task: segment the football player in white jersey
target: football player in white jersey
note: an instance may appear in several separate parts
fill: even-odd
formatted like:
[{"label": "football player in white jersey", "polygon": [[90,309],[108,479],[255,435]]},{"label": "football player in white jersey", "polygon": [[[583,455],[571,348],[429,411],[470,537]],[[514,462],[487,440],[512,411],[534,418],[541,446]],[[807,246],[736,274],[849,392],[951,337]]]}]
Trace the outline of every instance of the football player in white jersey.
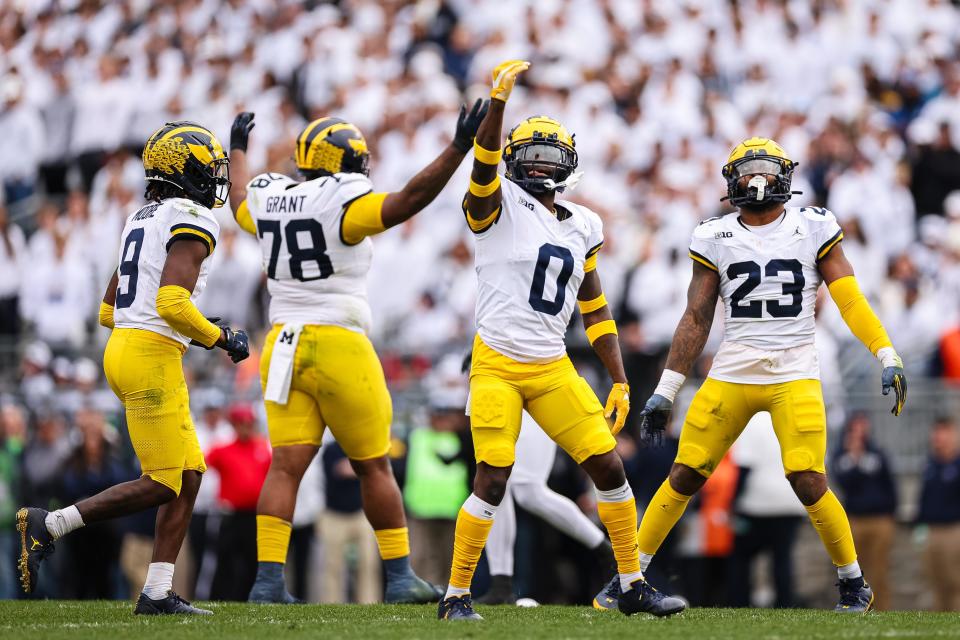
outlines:
[{"label": "football player in white jersey", "polygon": [[303,475],[318,451],[328,426],[359,476],[365,514],[373,527],[386,571],[386,603],[425,603],[439,600],[440,589],[420,579],[410,568],[408,533],[401,495],[388,460],[392,407],[381,364],[367,336],[371,319],[365,284],[372,257],[372,236],[411,218],[436,198],[469,151],[488,104],[478,99],[469,113],[462,107],[453,140],[440,155],[397,192],[375,192],[368,175],[369,152],[364,137],[355,126],[332,116],[312,121],[297,138],[295,157],[303,181],[270,172],[247,181],[245,150],[254,115],[238,114],[230,139],[235,180],[229,195],[239,226],[259,238],[271,298],[270,317],[273,328],[266,339],[260,367],[273,457],[258,503],[258,574],[249,599],[256,602],[293,602],[282,581],[297,491]]},{"label": "football player in white jersey", "polygon": [[[478,280],[477,332],[472,354],[469,409],[477,466],[473,492],[458,513],[450,582],[437,614],[440,619],[477,619],[470,594],[471,580],[511,474],[523,410],[590,475],[597,489],[599,514],[609,534],[625,592],[618,605],[626,615],[643,611],[665,616],[683,609],[683,602],[657,594],[642,578],[635,539],[636,505],[615,446],[614,434],[622,427],[629,410],[629,395],[614,321],[604,298],[595,262],[603,241],[601,219],[591,210],[556,196],[578,179],[574,139],[558,121],[542,116],[527,118],[510,131],[505,148],[500,150],[504,106],[519,75],[530,66],[527,62],[512,59],[494,69],[491,107],[477,134],[470,186],[462,207],[476,238],[476,268]],[[583,315],[587,336],[614,382],[605,409],[585,380],[577,374],[565,350],[564,335],[577,301]],[[502,155],[507,167],[503,180],[496,172]],[[617,411],[613,430],[604,420]]]},{"label": "football player in white jersey", "polygon": [[107,381],[124,405],[129,435],[143,472],[141,479],[117,485],[66,508],[49,513],[40,508],[23,508],[17,512],[17,527],[21,537],[20,573],[23,589],[31,593],[36,586],[40,562],[54,550],[53,541],[85,524],[111,519],[159,506],[152,562],[134,614],[211,614],[208,610],[195,608],[172,591],[174,564],[189,524],[193,505],[206,466],[189,411],[189,399],[180,360],[188,344],[225,349],[235,363],[249,356],[246,333],[216,326],[199,312],[193,302],[204,288],[220,228],[210,209],[224,205],[229,185],[228,160],[218,139],[207,129],[192,122],[175,122],[164,125],[149,138],[143,151],[148,203],[128,217],[122,236],[118,267],[109,284],[100,307],[100,323],[112,329],[104,354],[104,369]]},{"label": "football player in white jersey", "polygon": [[[862,293],[840,245],[843,235],[832,213],[821,208],[784,206],[791,197],[791,179],[795,164],[774,140],[752,137],[734,147],[723,170],[730,201],[739,211],[703,222],[694,231],[689,253],[694,263],[687,308],[677,328],[660,383],[642,411],[642,435],[656,442],[665,428],[675,394],[701,352],[711,327],[718,297],[722,299],[725,311],[724,337],[707,378],[692,401],[682,428],[677,457],[670,473],[647,507],[637,535],[644,568],[686,508],[755,412],[769,411],[779,443],[784,471],[838,570],[840,597],[836,611],[865,612],[872,606],[873,593],[861,574],[846,512],[828,487],[824,462],[827,436],[825,411],[814,339],[814,305],[818,288],[824,281],[853,334],[865,344],[880,362],[883,395],[895,391],[894,416],[902,413],[907,389],[902,363],[878,318]],[[617,599],[615,579],[597,599],[604,603]]]}]

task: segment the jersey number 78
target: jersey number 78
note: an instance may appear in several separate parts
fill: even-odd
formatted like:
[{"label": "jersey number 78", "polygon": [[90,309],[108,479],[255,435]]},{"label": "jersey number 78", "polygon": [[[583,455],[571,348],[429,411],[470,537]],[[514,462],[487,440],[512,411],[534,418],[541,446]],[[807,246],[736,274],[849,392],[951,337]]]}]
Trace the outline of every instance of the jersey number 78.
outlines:
[{"label": "jersey number 78", "polygon": [[[285,240],[289,258],[289,270],[290,276],[300,281],[308,281],[329,278],[334,272],[332,262],[326,253],[327,247],[322,226],[317,220],[304,218],[291,220],[286,224],[281,237],[281,222],[277,220],[257,220],[258,235],[262,238],[269,233],[272,237],[267,274],[270,279],[278,280],[277,269],[281,243]],[[299,236],[302,232],[310,236],[310,246],[301,246]],[[316,263],[315,267],[310,263]]]}]

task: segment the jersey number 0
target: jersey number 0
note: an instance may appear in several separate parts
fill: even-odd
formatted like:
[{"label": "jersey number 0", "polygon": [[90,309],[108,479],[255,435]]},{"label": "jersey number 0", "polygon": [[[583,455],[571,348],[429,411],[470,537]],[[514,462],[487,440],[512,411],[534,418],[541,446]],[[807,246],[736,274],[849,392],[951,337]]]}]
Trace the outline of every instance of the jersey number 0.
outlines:
[{"label": "jersey number 0", "polygon": [[[574,259],[570,250],[564,247],[546,243],[540,247],[528,301],[534,310],[551,315],[556,315],[564,308],[566,290],[566,286],[574,270]],[[556,294],[552,300],[544,299],[547,270],[552,257],[560,260],[562,264],[556,283]]]}]

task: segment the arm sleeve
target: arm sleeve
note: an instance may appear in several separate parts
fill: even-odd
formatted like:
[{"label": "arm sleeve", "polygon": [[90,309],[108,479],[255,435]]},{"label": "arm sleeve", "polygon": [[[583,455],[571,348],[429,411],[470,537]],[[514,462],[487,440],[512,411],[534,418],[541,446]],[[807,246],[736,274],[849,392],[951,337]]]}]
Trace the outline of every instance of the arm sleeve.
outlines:
[{"label": "arm sleeve", "polygon": [[184,288],[176,285],[168,285],[159,288],[156,300],[156,308],[159,316],[172,328],[181,334],[209,348],[215,344],[221,335],[221,330],[203,316],[190,299],[190,292]]},{"label": "arm sleeve", "polygon": [[171,220],[166,247],[167,252],[175,241],[189,240],[202,242],[207,248],[208,256],[212,254],[215,248],[219,234],[219,225],[210,210],[194,205],[176,204],[176,212]]},{"label": "arm sleeve", "polygon": [[344,211],[341,223],[341,238],[345,244],[352,245],[357,244],[367,237],[378,234],[385,230],[382,218],[382,211],[383,203],[388,193],[371,193],[361,195],[344,205]]},{"label": "arm sleeve", "polygon": [[107,328],[114,329],[114,307],[105,302],[101,301],[98,314],[99,324]]},{"label": "arm sleeve", "polygon": [[236,210],[234,217],[241,229],[252,235],[256,236],[257,234],[256,226],[248,206],[246,199],[239,205],[237,212]]},{"label": "arm sleeve", "polygon": [[882,324],[862,292],[855,277],[851,275],[837,279],[828,285],[829,292],[840,310],[841,316],[852,332],[875,356],[881,348],[893,346]]}]

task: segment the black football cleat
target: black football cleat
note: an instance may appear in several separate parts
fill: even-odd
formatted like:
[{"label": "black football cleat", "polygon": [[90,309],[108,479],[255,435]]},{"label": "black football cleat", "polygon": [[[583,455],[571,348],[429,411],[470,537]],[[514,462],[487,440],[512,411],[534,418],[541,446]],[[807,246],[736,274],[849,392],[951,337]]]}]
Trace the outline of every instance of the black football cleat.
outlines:
[{"label": "black football cleat", "polygon": [[483,618],[473,610],[471,596],[468,594],[460,596],[452,596],[441,601],[438,610],[438,619],[443,620],[482,620]]},{"label": "black football cleat", "polygon": [[399,579],[388,578],[385,590],[384,603],[389,604],[428,604],[438,602],[442,599],[445,593],[444,589],[425,580],[412,573]]},{"label": "black football cleat", "polygon": [[593,601],[593,608],[602,611],[609,611],[618,609],[618,601],[621,595],[621,588],[619,574],[614,574],[613,578],[609,581],[595,597]]},{"label": "black football cleat", "polygon": [[866,613],[872,609],[874,601],[874,594],[870,586],[861,575],[861,577],[849,579],[842,579],[837,583],[840,593],[840,599],[837,605],[835,606],[834,611],[844,613],[857,613],[862,614]]},{"label": "black football cleat", "polygon": [[686,607],[685,601],[677,597],[668,596],[659,592],[644,579],[639,579],[631,583],[631,589],[621,593],[618,602],[618,608],[623,614],[628,616],[639,612],[649,613],[658,617],[670,616],[684,611]]},{"label": "black football cleat", "polygon": [[305,604],[305,602],[295,597],[288,592],[284,582],[279,582],[279,584],[273,584],[258,578],[251,589],[248,598],[248,603],[263,604]]},{"label": "black football cleat", "polygon": [[150,598],[143,593],[140,594],[134,610],[134,614],[139,615],[175,615],[179,614],[194,615],[213,615],[212,611],[192,606],[190,602],[186,601],[171,589],[164,598],[155,600]]},{"label": "black football cleat", "polygon": [[20,535],[20,554],[18,565],[21,585],[25,593],[33,593],[37,584],[40,563],[55,551],[52,536],[47,529],[45,522],[48,511],[38,508],[20,508],[16,514],[16,528]]}]

